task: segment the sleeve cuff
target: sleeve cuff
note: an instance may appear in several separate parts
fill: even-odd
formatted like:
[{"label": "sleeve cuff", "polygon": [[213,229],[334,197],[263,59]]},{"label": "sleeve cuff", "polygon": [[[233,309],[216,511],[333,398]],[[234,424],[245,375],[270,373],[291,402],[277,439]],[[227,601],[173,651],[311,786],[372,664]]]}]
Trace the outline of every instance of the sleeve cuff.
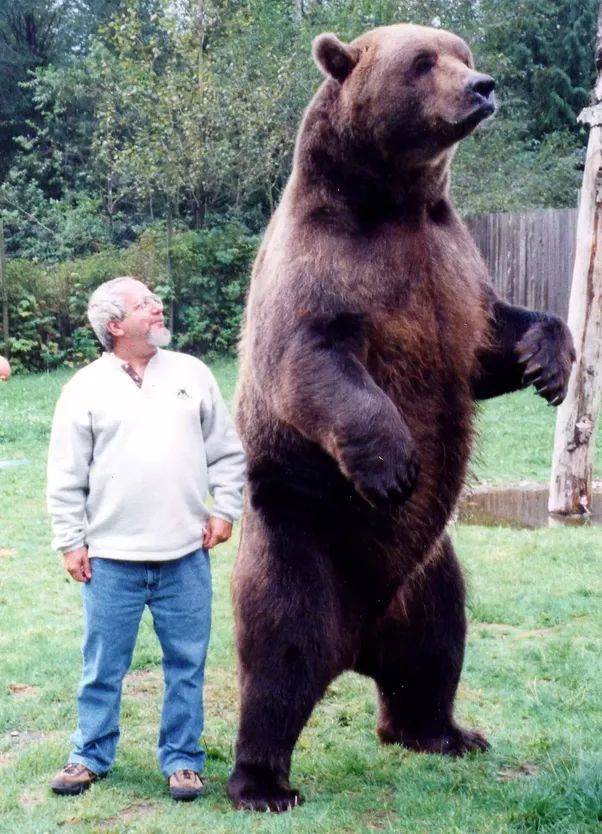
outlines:
[{"label": "sleeve cuff", "polygon": [[57,546],[56,548],[61,555],[63,555],[66,553],[80,548],[86,546],[84,539],[77,541],[66,546],[62,545]]},{"label": "sleeve cuff", "polygon": [[238,520],[238,516],[235,517],[228,513],[212,507],[209,510],[209,515],[215,517],[219,518],[233,524],[234,522]]}]

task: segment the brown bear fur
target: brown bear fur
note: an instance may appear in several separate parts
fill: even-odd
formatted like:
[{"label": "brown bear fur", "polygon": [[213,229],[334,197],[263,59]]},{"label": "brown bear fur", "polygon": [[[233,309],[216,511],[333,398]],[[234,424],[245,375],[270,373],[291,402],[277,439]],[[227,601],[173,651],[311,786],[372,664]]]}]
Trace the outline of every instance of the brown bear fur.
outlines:
[{"label": "brown bear fur", "polygon": [[332,679],[348,668],[375,678],[379,699],[379,737],[417,750],[457,754],[488,746],[480,734],[458,728],[453,719],[453,703],[463,660],[465,627],[463,579],[445,528],[462,486],[471,447],[475,398],[509,392],[532,380],[544,397],[558,402],[564,394],[571,362],[570,335],[558,319],[512,307],[494,298],[480,254],[449,199],[448,172],[454,145],[492,112],[492,79],[475,72],[469,48],[451,32],[401,25],[376,29],[345,46],[332,35],[321,35],[314,44],[314,58],[327,77],[306,111],[299,133],[291,177],[257,256],[246,310],[238,401],[238,424],[248,458],[249,483],[240,549],[233,582],[241,685],[241,723],[229,793],[238,808],[285,810],[300,800],[287,783],[293,746],[313,708]]}]

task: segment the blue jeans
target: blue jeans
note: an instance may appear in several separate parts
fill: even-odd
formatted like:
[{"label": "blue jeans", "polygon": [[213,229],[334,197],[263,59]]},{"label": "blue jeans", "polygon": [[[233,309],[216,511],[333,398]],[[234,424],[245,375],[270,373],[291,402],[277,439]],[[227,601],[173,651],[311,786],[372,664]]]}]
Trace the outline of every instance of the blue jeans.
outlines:
[{"label": "blue jeans", "polygon": [[167,777],[179,769],[203,770],[205,755],[198,742],[203,728],[203,678],[211,621],[211,580],[208,552],[200,549],[180,559],[161,563],[139,563],[96,558],[92,559],[92,579],[82,586],[84,609],[83,673],[78,694],[78,726],[71,738],[74,747],[68,761],[81,763],[97,774],[105,773],[113,762],[119,735],[119,714],[123,679],[130,666],[140,621],[145,605],[149,606],[163,653],[164,697],[158,746],[158,759],[162,773]]}]

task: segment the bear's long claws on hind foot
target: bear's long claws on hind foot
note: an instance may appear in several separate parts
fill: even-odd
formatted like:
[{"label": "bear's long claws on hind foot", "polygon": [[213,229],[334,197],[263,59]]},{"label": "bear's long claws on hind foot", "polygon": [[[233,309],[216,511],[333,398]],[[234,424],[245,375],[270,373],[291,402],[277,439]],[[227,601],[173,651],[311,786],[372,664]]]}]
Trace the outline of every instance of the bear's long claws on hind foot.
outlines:
[{"label": "bear's long claws on hind foot", "polygon": [[263,795],[259,793],[256,795],[248,795],[242,794],[238,797],[233,799],[235,810],[246,811],[281,813],[289,811],[303,803],[303,799],[297,791],[292,790],[287,793],[279,796],[271,795]]}]

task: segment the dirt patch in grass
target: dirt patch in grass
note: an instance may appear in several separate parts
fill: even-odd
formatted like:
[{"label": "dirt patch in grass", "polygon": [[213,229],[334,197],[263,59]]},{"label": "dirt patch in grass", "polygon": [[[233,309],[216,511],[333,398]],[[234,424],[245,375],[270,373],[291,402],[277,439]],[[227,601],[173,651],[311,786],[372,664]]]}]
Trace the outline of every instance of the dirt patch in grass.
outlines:
[{"label": "dirt patch in grass", "polygon": [[394,800],[388,791],[385,791],[382,797],[382,807],[378,808],[376,807],[370,810],[369,814],[363,816],[366,831],[377,831],[390,830],[395,818],[395,814],[387,806]]},{"label": "dirt patch in grass", "polygon": [[527,763],[522,763],[513,767],[506,767],[498,771],[496,778],[500,781],[513,781],[522,778],[535,776],[539,774],[540,768],[535,765]]},{"label": "dirt patch in grass", "polygon": [[22,808],[28,808],[37,806],[45,803],[48,793],[47,789],[40,789],[33,791],[28,791],[20,796],[19,803]]},{"label": "dirt patch in grass", "polygon": [[238,713],[238,681],[234,670],[212,669],[205,681],[204,696],[205,706],[209,714],[215,714],[226,720],[236,720]]},{"label": "dirt patch in grass", "polygon": [[156,803],[146,803],[131,804],[126,806],[116,814],[96,824],[95,830],[100,831],[105,831],[116,830],[120,832],[124,831],[127,823],[136,821],[146,815],[155,811],[158,806]]},{"label": "dirt patch in grass", "polygon": [[25,696],[37,694],[39,691],[39,687],[35,685],[28,684],[22,683],[11,683],[7,685],[9,691],[12,695],[21,696]]},{"label": "dirt patch in grass", "polygon": [[507,624],[501,623],[472,623],[470,627],[472,632],[485,631],[500,637],[508,637],[512,639],[527,639],[527,638],[544,636],[555,633],[559,630],[560,626],[547,627],[532,629],[525,629]]},{"label": "dirt patch in grass", "polygon": [[15,549],[5,548],[0,548],[0,560],[3,559],[7,559],[12,557],[16,555],[16,551]]},{"label": "dirt patch in grass", "polygon": [[72,816],[61,820],[57,823],[60,827],[80,824],[82,821],[81,817]]},{"label": "dirt patch in grass", "polygon": [[8,766],[13,764],[18,754],[28,747],[37,744],[48,741],[61,734],[56,731],[50,731],[46,732],[36,731],[22,731],[14,730],[0,735],[0,768]]},{"label": "dirt patch in grass", "polygon": [[23,731],[13,730],[3,734],[0,738],[0,745],[6,753],[7,748],[22,748],[31,744],[48,740],[53,737],[57,733],[36,731]]},{"label": "dirt patch in grass", "polygon": [[124,681],[124,695],[138,699],[145,698],[150,695],[155,695],[161,691],[162,687],[162,675],[160,670],[155,668],[141,669],[135,670],[127,675]]},{"label": "dirt patch in grass", "polygon": [[458,692],[461,698],[473,701],[482,701],[483,697],[483,690],[472,686],[467,681],[461,680],[459,684]]}]

